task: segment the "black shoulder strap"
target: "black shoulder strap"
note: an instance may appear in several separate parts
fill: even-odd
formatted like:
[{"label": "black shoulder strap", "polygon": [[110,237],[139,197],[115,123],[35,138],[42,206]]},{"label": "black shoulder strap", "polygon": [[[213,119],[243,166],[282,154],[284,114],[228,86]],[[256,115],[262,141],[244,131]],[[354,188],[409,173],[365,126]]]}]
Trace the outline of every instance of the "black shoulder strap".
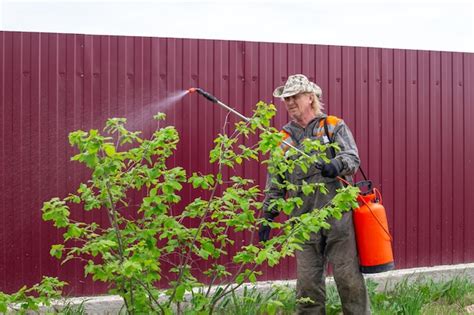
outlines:
[{"label": "black shoulder strap", "polygon": [[[325,134],[331,144],[332,143],[334,142],[332,138],[331,139],[328,129],[327,122],[327,118],[328,117],[324,118],[324,128]],[[359,169],[362,175],[366,181],[368,180],[361,166],[359,164]],[[333,159],[336,155],[335,150],[332,146],[330,149],[332,157]]]},{"label": "black shoulder strap", "polygon": [[[333,143],[333,139],[330,136],[328,129],[327,121],[327,117],[325,118],[324,119],[324,128],[325,134],[327,138],[331,144]],[[330,147],[331,156],[332,158],[336,157],[336,153],[334,148],[332,147]]]}]

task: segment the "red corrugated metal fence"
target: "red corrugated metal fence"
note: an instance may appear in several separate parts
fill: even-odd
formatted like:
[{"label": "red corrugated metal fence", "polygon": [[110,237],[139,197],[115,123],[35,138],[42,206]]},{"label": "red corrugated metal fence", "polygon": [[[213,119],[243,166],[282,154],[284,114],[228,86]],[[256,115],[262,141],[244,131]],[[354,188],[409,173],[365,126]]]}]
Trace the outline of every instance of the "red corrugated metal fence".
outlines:
[{"label": "red corrugated metal fence", "polygon": [[[86,178],[87,171],[68,160],[74,153],[67,141],[68,132],[78,129],[102,128],[107,117],[128,117],[132,128],[152,131],[151,116],[158,110],[166,112],[170,123],[178,127],[182,140],[173,161],[189,170],[213,171],[207,162],[213,139],[221,129],[226,113],[202,98],[188,96],[175,103],[165,104],[168,97],[179,91],[195,86],[202,87],[248,116],[257,101],[275,102],[281,110],[273,123],[279,128],[288,120],[280,100],[272,100],[273,88],[283,84],[289,74],[303,73],[322,86],[327,112],[343,117],[356,137],[364,167],[369,176],[381,188],[394,240],[394,251],[397,268],[470,262],[474,260],[473,195],[470,181],[474,176],[474,127],[474,54],[462,53],[330,46],[155,38],[0,32],[0,291],[11,291],[40,280],[41,275],[58,275],[70,283],[70,294],[89,294],[103,292],[105,287],[83,279],[82,265],[70,262],[62,266],[49,255],[50,245],[59,242],[60,233],[48,223],[42,222],[40,209],[43,201],[55,196],[64,197]],[[266,270],[265,279],[286,279],[295,277],[295,262],[289,260],[276,268]],[[236,168],[236,172],[264,183],[265,169],[256,165]],[[82,214],[84,219],[106,221],[106,216]],[[185,191],[184,199],[189,200],[195,196]],[[237,243],[247,236],[235,234]]]}]

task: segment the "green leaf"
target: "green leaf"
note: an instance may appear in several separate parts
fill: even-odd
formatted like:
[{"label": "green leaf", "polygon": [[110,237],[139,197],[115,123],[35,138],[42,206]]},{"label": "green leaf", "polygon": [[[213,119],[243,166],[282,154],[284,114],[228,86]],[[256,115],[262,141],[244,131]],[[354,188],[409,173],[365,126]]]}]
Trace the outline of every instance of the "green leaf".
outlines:
[{"label": "green leaf", "polygon": [[104,144],[103,148],[107,156],[111,157],[115,156],[116,152],[115,147],[113,145],[109,144]]},{"label": "green leaf", "polygon": [[50,255],[59,259],[62,257],[63,249],[64,249],[64,245],[62,244],[56,244],[51,246]]},{"label": "green leaf", "polygon": [[60,228],[68,226],[69,222],[69,218],[70,212],[68,207],[63,200],[61,200],[58,198],[54,198],[49,201],[44,203],[42,209],[43,213],[42,218],[46,221],[53,221],[55,226]]},{"label": "green leaf", "polygon": [[68,198],[67,196],[68,201],[78,204],[82,201],[81,200],[79,196],[73,194],[69,194]]},{"label": "green leaf", "polygon": [[192,184],[193,188],[197,188],[201,186],[204,181],[205,180],[201,177],[193,177],[189,178],[189,180]]},{"label": "green leaf", "polygon": [[193,174],[188,180],[188,182],[192,184],[193,188],[195,188],[210,189],[214,184],[214,179],[212,174],[206,175],[198,175],[197,173],[193,173]]},{"label": "green leaf", "polygon": [[304,181],[303,180],[302,187],[302,191],[305,196],[309,196],[307,195],[314,193],[315,189],[313,185],[309,184],[308,184]]},{"label": "green leaf", "polygon": [[204,259],[207,260],[210,255],[210,253],[204,249],[202,248],[200,248],[198,252],[198,255]]},{"label": "green leaf", "polygon": [[170,181],[171,186],[176,190],[181,190],[183,186],[177,181],[175,179],[174,181]]},{"label": "green leaf", "polygon": [[91,253],[91,255],[95,257],[96,256],[100,253],[104,253],[108,252],[117,247],[117,243],[115,241],[106,239],[97,239],[92,242],[89,243],[84,249]]},{"label": "green leaf", "polygon": [[327,209],[324,208],[320,210],[319,213],[320,217],[324,219],[326,219],[329,213]]},{"label": "green leaf", "polygon": [[250,282],[252,283],[256,283],[257,279],[255,273],[253,272],[251,272],[248,277]]},{"label": "green leaf", "polygon": [[66,233],[64,234],[64,238],[67,240],[73,238],[77,238],[81,236],[83,232],[83,229],[79,228],[78,226],[74,224],[70,224]]},{"label": "green leaf", "polygon": [[202,245],[204,250],[205,250],[213,256],[215,255],[216,251],[216,249],[212,243],[208,242],[207,242]]},{"label": "green leaf", "polygon": [[280,301],[271,299],[272,300],[269,300],[266,306],[266,310],[268,314],[269,315],[274,315],[277,313],[278,309],[280,309],[284,308],[284,304]]},{"label": "green leaf", "polygon": [[298,165],[300,166],[300,167],[304,173],[307,173],[308,172],[308,168],[306,164],[304,162]]},{"label": "green leaf", "polygon": [[131,260],[127,260],[123,263],[122,268],[123,266],[123,274],[128,277],[132,277],[135,276],[143,270],[143,269],[139,263]]},{"label": "green leaf", "polygon": [[267,252],[264,250],[263,250],[259,252],[255,260],[255,263],[259,265],[263,263],[267,258]]},{"label": "green leaf", "polygon": [[160,120],[165,120],[166,118],[166,114],[161,112],[160,112],[153,116],[154,119],[159,121]]},{"label": "green leaf", "polygon": [[177,286],[176,290],[175,299],[178,301],[183,301],[184,299],[184,295],[186,291],[185,286],[184,284],[181,284]]},{"label": "green leaf", "polygon": [[245,279],[245,275],[242,273],[238,275],[235,280],[236,283],[239,284],[243,283],[244,279]]},{"label": "green leaf", "polygon": [[268,265],[271,267],[275,266],[279,262],[281,255],[279,252],[273,251],[272,253],[268,253],[267,255],[268,259]]},{"label": "green leaf", "polygon": [[287,215],[290,215],[292,212],[294,208],[294,203],[290,201],[287,200],[283,205],[283,210],[282,208],[283,212]]}]

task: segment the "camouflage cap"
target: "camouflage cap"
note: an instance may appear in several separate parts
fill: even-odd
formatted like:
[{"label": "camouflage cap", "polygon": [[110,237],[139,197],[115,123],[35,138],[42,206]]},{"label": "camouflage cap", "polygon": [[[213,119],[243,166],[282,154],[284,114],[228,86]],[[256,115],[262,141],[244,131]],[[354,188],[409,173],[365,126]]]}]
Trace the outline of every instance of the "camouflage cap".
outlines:
[{"label": "camouflage cap", "polygon": [[306,92],[315,93],[319,100],[322,96],[322,91],[320,87],[314,83],[310,81],[305,75],[301,74],[296,74],[288,77],[288,78],[284,86],[280,86],[274,90],[273,95],[275,97],[280,97],[282,98],[292,96],[301,93]]}]

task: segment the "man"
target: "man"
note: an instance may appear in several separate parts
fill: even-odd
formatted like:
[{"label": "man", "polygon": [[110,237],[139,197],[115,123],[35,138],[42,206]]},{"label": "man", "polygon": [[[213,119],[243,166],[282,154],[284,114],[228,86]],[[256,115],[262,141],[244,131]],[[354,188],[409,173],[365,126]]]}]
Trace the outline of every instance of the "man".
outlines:
[{"label": "man", "polygon": [[[311,166],[307,172],[296,170],[292,173],[287,173],[286,178],[290,183],[298,185],[304,180],[309,183],[325,183],[328,193],[324,195],[318,191],[307,196],[300,192],[289,191],[288,195],[292,197],[297,196],[303,199],[303,205],[299,208],[293,210],[291,216],[297,216],[322,207],[329,202],[336,194],[336,190],[341,185],[335,177],[340,176],[349,177],[355,173],[360,162],[356,145],[350,130],[342,120],[333,116],[326,116],[322,111],[322,90],[314,83],[309,81],[307,77],[301,74],[297,74],[289,77],[285,85],[275,89],[273,95],[282,99],[292,120],[282,128],[284,132],[290,136],[286,139],[298,147],[305,138],[318,139],[323,143],[328,143],[330,138],[340,146],[339,152],[328,150],[327,154],[330,159],[330,163]],[[296,252],[297,266],[297,298],[310,298],[314,303],[299,303],[297,309],[297,314],[325,314],[325,273],[328,261],[332,264],[334,277],[341,300],[344,314],[370,314],[368,297],[364,279],[360,273],[352,218],[352,212],[346,212],[340,220],[329,219],[330,229],[322,229],[317,233],[313,233],[308,241],[302,246],[303,250]],[[264,217],[271,222],[279,214],[268,207],[273,199],[285,198],[287,192],[269,179],[264,202]],[[259,237],[262,242],[268,240],[270,232],[270,226],[262,225],[259,232]]]}]

